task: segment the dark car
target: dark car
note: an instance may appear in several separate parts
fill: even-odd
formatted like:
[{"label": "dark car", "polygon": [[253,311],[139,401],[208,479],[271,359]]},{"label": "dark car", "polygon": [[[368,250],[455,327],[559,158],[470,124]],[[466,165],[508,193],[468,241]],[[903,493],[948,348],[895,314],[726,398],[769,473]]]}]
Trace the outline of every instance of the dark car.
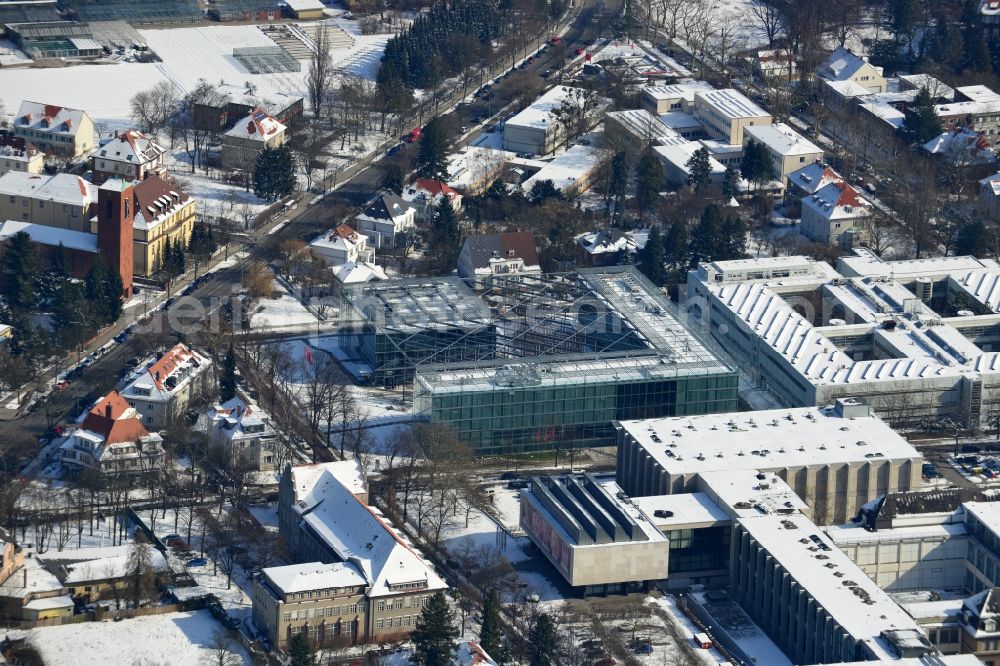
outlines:
[{"label": "dark car", "polygon": [[509,471],[501,474],[500,477],[501,480],[509,480],[518,479],[520,475],[516,472]]},{"label": "dark car", "polygon": [[205,558],[195,558],[187,561],[187,566],[192,567],[202,567],[207,566],[208,562]]},{"label": "dark car", "polygon": [[506,487],[509,489],[524,489],[528,487],[529,483],[523,480],[515,480],[508,482]]},{"label": "dark car", "polygon": [[403,144],[396,144],[387,150],[386,153],[387,156],[391,156],[396,154],[403,150]]}]

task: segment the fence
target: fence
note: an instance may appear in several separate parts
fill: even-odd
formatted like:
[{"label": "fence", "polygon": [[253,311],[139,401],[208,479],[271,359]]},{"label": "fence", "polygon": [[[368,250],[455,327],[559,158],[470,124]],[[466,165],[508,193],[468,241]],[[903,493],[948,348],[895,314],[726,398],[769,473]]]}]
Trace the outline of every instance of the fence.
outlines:
[{"label": "fence", "polygon": [[188,609],[178,604],[168,604],[159,606],[129,609],[107,610],[98,610],[69,616],[30,621],[26,620],[21,621],[20,625],[22,629],[27,629],[50,626],[58,626],[86,622],[112,620],[116,618],[126,619],[143,616],[158,615],[183,611]]}]

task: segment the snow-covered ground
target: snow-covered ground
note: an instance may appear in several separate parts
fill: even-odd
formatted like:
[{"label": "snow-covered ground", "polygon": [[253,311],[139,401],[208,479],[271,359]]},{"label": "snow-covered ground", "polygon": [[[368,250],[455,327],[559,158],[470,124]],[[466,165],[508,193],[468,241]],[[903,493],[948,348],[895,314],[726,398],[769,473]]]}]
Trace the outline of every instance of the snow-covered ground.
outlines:
[{"label": "snow-covered ground", "polygon": [[315,326],[318,321],[317,317],[311,312],[295,297],[287,293],[282,293],[276,298],[259,300],[254,313],[251,318],[251,329],[274,329]]},{"label": "snow-covered ground", "polygon": [[[201,78],[216,86],[239,93],[232,96],[240,102],[249,82],[257,99],[276,99],[280,94],[305,96],[306,62],[298,73],[252,74],[233,58],[232,49],[238,47],[275,46],[274,42],[254,25],[219,25],[140,31],[150,47],[163,61],[157,63],[81,64],[58,68],[0,68],[0,99],[9,114],[15,113],[22,100],[29,99],[86,110],[105,131],[131,127],[130,99],[136,92],[147,89],[161,81],[170,81],[181,95],[193,89]],[[354,41],[352,48],[333,50],[332,56],[336,68],[374,80],[382,53],[390,35],[362,35],[358,22],[335,19],[329,22],[350,34]],[[5,58],[15,58],[16,54],[9,54]]]},{"label": "snow-covered ground", "polygon": [[[206,610],[141,617],[119,621],[89,622],[34,629],[29,634],[29,642],[38,649],[46,666],[78,666],[82,664],[169,664],[173,666],[202,666],[213,662],[215,633],[223,628]],[[237,663],[250,665],[250,656],[234,641],[232,647],[233,653],[241,659]]]}]

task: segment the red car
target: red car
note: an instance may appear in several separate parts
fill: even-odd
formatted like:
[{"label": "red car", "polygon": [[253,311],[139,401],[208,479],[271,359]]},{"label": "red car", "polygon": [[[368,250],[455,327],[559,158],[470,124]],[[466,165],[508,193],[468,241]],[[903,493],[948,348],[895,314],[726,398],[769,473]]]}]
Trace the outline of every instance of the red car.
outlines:
[{"label": "red car", "polygon": [[534,63],[537,59],[534,55],[530,56],[529,56],[526,61],[529,65],[530,64]]},{"label": "red car", "polygon": [[579,56],[584,55],[586,49],[582,48],[578,48],[576,49],[575,50],[575,55]]},{"label": "red car", "polygon": [[57,391],[63,391],[71,385],[71,381],[65,379],[60,381],[54,386]]},{"label": "red car", "polygon": [[555,36],[550,39],[550,43],[553,45],[557,45],[561,43],[561,37],[559,36]]}]

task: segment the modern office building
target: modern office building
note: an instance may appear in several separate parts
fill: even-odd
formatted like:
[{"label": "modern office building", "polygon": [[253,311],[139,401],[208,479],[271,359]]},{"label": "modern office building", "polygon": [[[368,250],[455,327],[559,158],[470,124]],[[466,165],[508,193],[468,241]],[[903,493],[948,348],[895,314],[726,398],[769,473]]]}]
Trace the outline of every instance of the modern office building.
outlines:
[{"label": "modern office building", "polygon": [[584,594],[605,594],[645,589],[647,583],[667,577],[668,542],[664,535],[650,518],[623,496],[621,490],[612,479],[600,479],[589,473],[574,475],[538,477],[532,479],[530,488],[521,494],[520,524],[534,543],[574,588],[581,588]]},{"label": "modern office building", "polygon": [[708,135],[731,144],[740,145],[744,143],[744,128],[757,125],[769,125],[773,122],[772,115],[734,88],[699,92],[694,94],[694,115],[703,123]]},{"label": "modern office building", "polygon": [[922,456],[905,440],[875,415],[865,401],[842,399],[834,407],[789,409],[628,421],[617,424],[618,481],[627,494],[635,496],[688,493],[699,489],[699,478],[707,472],[738,469],[755,469],[775,474],[786,482],[808,505],[807,513],[819,524],[847,522],[861,506],[885,493],[920,488]]},{"label": "modern office building", "polygon": [[702,263],[688,275],[688,312],[727,350],[750,379],[773,395],[780,403],[791,407],[829,404],[844,396],[866,397],[891,424],[917,424],[946,418],[975,427],[1000,414],[1000,352],[996,313],[1000,306],[1000,268],[995,261],[962,256],[896,262],[884,261],[865,249],[838,261],[839,273],[827,264],[799,256]]},{"label": "modern office building", "polygon": [[[527,107],[509,119],[504,124],[502,146],[503,150],[519,153],[529,153],[537,155],[545,155],[553,151],[563,139],[565,134],[553,112],[567,100],[572,100],[578,95],[587,94],[583,89],[556,85],[539,97]],[[602,100],[595,108],[586,111],[584,124],[589,127],[597,124],[601,120],[603,108],[607,105],[606,100]]]},{"label": "modern office building", "polygon": [[[491,319],[480,324],[494,335],[492,354],[468,355],[467,359],[437,362],[431,357],[416,366],[414,385],[414,411],[429,420],[450,425],[480,455],[522,452],[614,444],[613,420],[734,411],[737,405],[737,376],[726,358],[685,326],[672,304],[633,268],[584,269],[571,274],[495,276],[483,297]],[[446,353],[457,357],[466,343],[450,340]],[[479,339],[479,333],[471,336],[473,351]]]}]

